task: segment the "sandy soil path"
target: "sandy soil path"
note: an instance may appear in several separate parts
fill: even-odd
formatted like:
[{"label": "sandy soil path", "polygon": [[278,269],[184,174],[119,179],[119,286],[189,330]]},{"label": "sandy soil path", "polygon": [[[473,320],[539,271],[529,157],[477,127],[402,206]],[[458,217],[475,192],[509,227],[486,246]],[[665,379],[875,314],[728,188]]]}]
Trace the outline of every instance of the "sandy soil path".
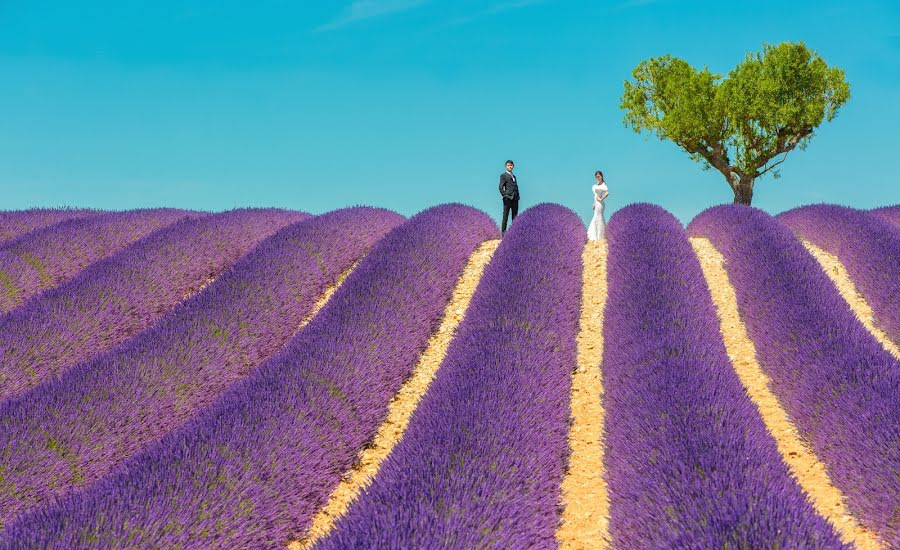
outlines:
[{"label": "sandy soil path", "polygon": [[463,318],[483,272],[500,242],[499,240],[491,240],[484,243],[472,254],[446,308],[438,329],[431,337],[412,374],[392,399],[389,405],[387,417],[378,430],[371,445],[362,450],[353,469],[346,473],[342,480],[332,493],[326,505],[316,514],[305,538],[288,544],[291,550],[311,548],[316,542],[330,533],[338,519],[343,516],[358,496],[373,480],[383,462],[402,438],[412,415],[431,383]]},{"label": "sandy soil path", "polygon": [[755,348],[739,315],[735,291],[728,278],[724,258],[706,238],[691,238],[691,243],[699,259],[720,320],[720,328],[729,357],[746,391],[759,410],[765,425],[776,441],[778,449],[783,459],[819,514],[826,518],[836,529],[845,543],[854,543],[858,549],[871,549],[880,548],[877,538],[873,533],[863,528],[844,506],[845,497],[832,483],[823,464],[802,439],[775,395],[770,388],[770,382],[757,361]]},{"label": "sandy soil path", "polygon": [[851,279],[847,270],[837,257],[807,241],[802,241],[803,245],[821,265],[823,270],[837,288],[840,294],[848,304],[856,316],[866,329],[878,340],[880,344],[896,358],[900,359],[900,348],[888,338],[887,334],[875,325],[873,310],[863,296],[859,293]]},{"label": "sandy soil path", "polygon": [[603,474],[604,445],[601,440],[605,414],[602,404],[602,374],[600,368],[603,351],[603,316],[607,293],[607,243],[589,241],[584,249],[582,303],[579,333],[577,337],[578,364],[572,378],[571,421],[569,440],[571,453],[567,472],[562,485],[563,505],[562,522],[557,534],[561,549],[593,549],[610,547],[608,530],[609,501]]}]

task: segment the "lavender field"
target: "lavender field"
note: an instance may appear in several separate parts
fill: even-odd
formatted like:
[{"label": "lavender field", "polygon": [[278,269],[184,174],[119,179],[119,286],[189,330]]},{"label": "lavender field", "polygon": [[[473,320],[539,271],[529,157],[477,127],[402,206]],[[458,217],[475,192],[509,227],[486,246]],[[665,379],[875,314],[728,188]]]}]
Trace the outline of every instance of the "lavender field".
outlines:
[{"label": "lavender field", "polygon": [[168,209],[115,212],[64,209],[0,212],[0,549],[161,548],[738,548],[900,548],[900,205],[864,211],[835,205],[807,205],[776,216],[737,204],[708,209],[685,226],[659,205],[628,205],[610,218],[606,241],[591,243],[577,214],[559,205],[541,204],[524,211],[504,236],[487,213],[450,203],[407,217],[379,208],[355,207],[318,215],[275,209],[242,209],[216,214]]}]

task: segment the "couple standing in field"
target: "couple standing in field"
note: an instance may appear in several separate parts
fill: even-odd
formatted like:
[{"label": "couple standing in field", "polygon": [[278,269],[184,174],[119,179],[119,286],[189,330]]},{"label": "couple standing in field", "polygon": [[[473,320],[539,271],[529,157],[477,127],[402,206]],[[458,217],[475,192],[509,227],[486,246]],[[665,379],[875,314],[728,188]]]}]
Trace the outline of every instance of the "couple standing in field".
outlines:
[{"label": "couple standing in field", "polygon": [[[506,171],[500,175],[499,188],[503,203],[503,212],[501,230],[504,234],[507,229],[509,214],[514,221],[518,213],[519,191],[516,177],[513,172],[515,166],[513,160],[507,160],[505,164]],[[595,174],[596,183],[592,186],[593,198],[593,217],[588,228],[588,239],[595,241],[605,239],[605,219],[604,215],[605,201],[609,194],[608,188],[605,183],[602,171],[597,170]]]}]

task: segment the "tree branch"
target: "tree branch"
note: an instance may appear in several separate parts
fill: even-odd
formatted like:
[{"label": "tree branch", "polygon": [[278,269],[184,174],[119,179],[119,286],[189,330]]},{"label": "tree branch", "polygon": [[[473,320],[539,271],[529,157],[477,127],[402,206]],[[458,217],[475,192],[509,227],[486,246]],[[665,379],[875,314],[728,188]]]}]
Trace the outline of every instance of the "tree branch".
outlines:
[{"label": "tree branch", "polygon": [[731,187],[734,189],[745,175],[740,168],[731,165],[727,150],[722,143],[715,143],[707,146],[708,162],[723,174]]},{"label": "tree branch", "polygon": [[777,162],[766,168],[762,171],[756,171],[754,178],[755,177],[760,177],[766,173],[770,171],[785,161],[789,151],[786,151],[781,159]]},{"label": "tree branch", "polygon": [[759,177],[773,169],[785,161],[788,153],[793,150],[802,139],[813,133],[813,127],[805,127],[797,134],[788,138],[784,134],[784,129],[778,129],[778,144],[775,150],[765,160],[761,166],[765,167],[768,162],[779,155],[784,154],[783,158],[777,162],[761,171],[755,170],[755,177]]}]

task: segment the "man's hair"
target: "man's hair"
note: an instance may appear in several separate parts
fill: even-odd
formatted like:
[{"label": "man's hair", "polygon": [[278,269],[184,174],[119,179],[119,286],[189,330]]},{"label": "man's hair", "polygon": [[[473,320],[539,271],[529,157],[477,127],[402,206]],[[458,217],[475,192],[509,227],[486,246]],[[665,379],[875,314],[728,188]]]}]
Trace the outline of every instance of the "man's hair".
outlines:
[{"label": "man's hair", "polygon": [[505,165],[510,164],[516,165],[515,164],[512,160],[508,160],[505,163]]}]

